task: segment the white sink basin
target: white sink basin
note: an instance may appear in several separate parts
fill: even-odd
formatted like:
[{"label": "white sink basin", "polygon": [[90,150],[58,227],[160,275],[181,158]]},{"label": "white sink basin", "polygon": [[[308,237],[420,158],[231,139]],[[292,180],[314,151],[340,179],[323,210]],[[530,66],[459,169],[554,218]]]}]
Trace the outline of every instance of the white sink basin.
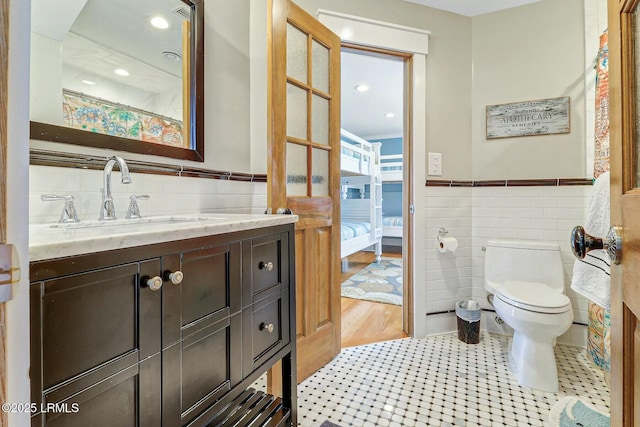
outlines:
[{"label": "white sink basin", "polygon": [[147,217],[132,219],[120,219],[108,221],[101,221],[97,220],[87,221],[83,221],[76,223],[59,223],[50,225],[49,228],[72,229],[80,229],[131,226],[142,227],[154,225],[181,224],[199,222],[217,222],[228,219],[227,217],[219,216],[160,216],[156,217]]}]

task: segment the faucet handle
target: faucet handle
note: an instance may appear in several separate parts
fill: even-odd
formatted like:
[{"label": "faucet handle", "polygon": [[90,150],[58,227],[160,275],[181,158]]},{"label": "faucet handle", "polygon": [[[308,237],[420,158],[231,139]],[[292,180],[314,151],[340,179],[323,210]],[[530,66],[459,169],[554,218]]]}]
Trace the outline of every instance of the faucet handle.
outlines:
[{"label": "faucet handle", "polygon": [[150,195],[130,195],[130,204],[125,218],[127,219],[142,218],[137,201],[138,200],[143,200],[150,199]]},{"label": "faucet handle", "polygon": [[64,200],[65,202],[62,213],[60,218],[59,223],[76,223],[80,221],[78,217],[77,212],[73,203],[74,199],[73,195],[67,194],[62,195],[48,194],[41,194],[41,201],[51,201]]}]

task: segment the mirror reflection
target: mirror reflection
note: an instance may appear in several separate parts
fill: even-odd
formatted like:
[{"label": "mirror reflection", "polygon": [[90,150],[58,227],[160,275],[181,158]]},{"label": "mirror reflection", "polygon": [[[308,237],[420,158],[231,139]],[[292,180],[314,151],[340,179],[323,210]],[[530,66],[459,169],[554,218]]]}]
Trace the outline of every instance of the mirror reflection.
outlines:
[{"label": "mirror reflection", "polygon": [[[31,121],[153,144],[186,149],[195,148],[186,123],[190,123],[190,89],[192,37],[192,7],[181,0],[33,0],[32,6],[31,85]],[[148,152],[127,149],[131,144],[125,143],[123,147],[113,146],[108,147],[127,151]],[[33,139],[57,140],[54,138],[41,138],[32,134]]]}]

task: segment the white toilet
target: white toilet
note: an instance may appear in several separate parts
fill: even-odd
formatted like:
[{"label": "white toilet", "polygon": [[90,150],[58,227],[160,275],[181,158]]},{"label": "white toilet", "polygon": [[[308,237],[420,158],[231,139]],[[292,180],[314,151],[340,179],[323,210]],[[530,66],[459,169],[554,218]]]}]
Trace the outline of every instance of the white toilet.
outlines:
[{"label": "white toilet", "polygon": [[558,379],[556,362],[554,352],[555,339],[569,329],[573,320],[573,312],[569,298],[564,293],[564,276],[559,244],[537,241],[489,240],[486,246],[486,253],[484,267],[484,286],[489,293],[494,295],[492,302],[497,314],[508,325],[514,329],[514,336],[509,355],[511,368],[520,384],[538,390],[550,392],[558,392]]}]

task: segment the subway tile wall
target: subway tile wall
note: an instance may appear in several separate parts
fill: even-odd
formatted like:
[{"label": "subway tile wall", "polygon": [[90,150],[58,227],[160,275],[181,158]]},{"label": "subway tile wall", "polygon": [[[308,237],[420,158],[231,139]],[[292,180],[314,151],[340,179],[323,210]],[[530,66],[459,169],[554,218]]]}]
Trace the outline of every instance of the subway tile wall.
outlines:
[{"label": "subway tile wall", "polygon": [[[193,178],[133,173],[131,184],[124,185],[120,183],[120,171],[114,168],[112,175],[112,190],[117,217],[124,218],[128,208],[130,195],[150,195],[150,200],[140,200],[138,203],[143,216],[173,214],[185,214],[197,212],[217,213],[221,212],[236,213],[263,213],[267,204],[266,183],[256,183],[197,178]],[[102,171],[42,166],[30,166],[29,223],[41,223],[54,222],[58,220],[63,207],[63,201],[45,202],[40,199],[42,193],[63,194],[71,194],[75,199],[76,209],[81,220],[98,220],[101,203]]]},{"label": "subway tile wall", "polygon": [[[565,273],[566,294],[570,297],[574,311],[574,322],[587,324],[587,300],[569,289],[574,260],[569,244],[570,232],[575,225],[584,224],[591,190],[591,186],[534,187],[516,187],[428,188],[426,220],[429,236],[437,234],[437,224],[446,222],[448,218],[452,218],[452,227],[459,226],[449,233],[459,239],[460,246],[452,260],[446,259],[434,249],[435,242],[428,242],[426,274],[427,280],[427,313],[454,309],[456,300],[468,297],[470,290],[472,299],[478,301],[484,309],[489,307],[483,285],[484,264],[484,253],[481,248],[491,238],[544,240],[560,243]],[[455,330],[455,314],[449,314],[427,316],[427,328],[430,333],[442,333]],[[586,345],[586,327],[574,324],[570,330],[557,340],[562,343],[580,346]],[[484,312],[481,328],[494,332],[510,333],[509,328],[496,322],[494,313]],[[446,291],[442,290],[444,278],[452,274],[451,265],[458,267],[456,280],[449,278],[448,283],[458,285]],[[467,285],[471,278],[471,291]]]},{"label": "subway tile wall", "polygon": [[[426,307],[427,319],[426,328],[427,334],[436,334],[456,330],[456,316],[452,314],[432,314],[454,309],[457,300],[473,298],[472,207],[472,187],[426,187],[426,251],[425,276],[427,281],[426,300]],[[455,253],[447,252],[442,254],[438,250],[437,236],[440,228],[445,228],[448,232],[447,236],[454,237],[458,240],[459,246]]]}]

